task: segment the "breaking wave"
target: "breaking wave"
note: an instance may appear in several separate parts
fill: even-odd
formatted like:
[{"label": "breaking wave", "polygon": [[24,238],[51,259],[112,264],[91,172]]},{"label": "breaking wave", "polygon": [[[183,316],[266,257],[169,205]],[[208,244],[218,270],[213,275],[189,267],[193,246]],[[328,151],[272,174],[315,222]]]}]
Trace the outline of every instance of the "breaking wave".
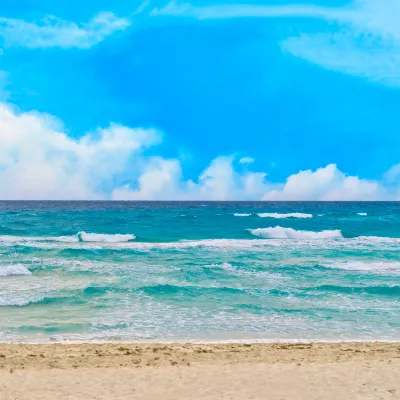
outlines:
[{"label": "breaking wave", "polygon": [[136,239],[136,236],[132,234],[102,234],[92,233],[80,232],[76,235],[68,236],[43,237],[17,236],[11,236],[6,235],[0,236],[0,243],[11,243],[20,244],[28,242],[50,242],[73,243],[85,242],[104,243],[122,243],[131,241]]},{"label": "breaking wave", "polygon": [[252,229],[248,230],[254,235],[259,237],[275,239],[296,239],[300,240],[309,239],[322,239],[343,238],[342,234],[340,230],[326,230],[319,232],[307,231],[299,230],[295,230],[291,228],[287,228],[276,226],[277,227],[262,228]]},{"label": "breaking wave", "polygon": [[400,271],[400,262],[373,262],[351,261],[342,262],[328,263],[322,265],[327,268],[348,270],[349,271],[365,271],[378,272],[393,271],[397,270]]},{"label": "breaking wave", "polygon": [[0,277],[12,276],[17,275],[31,275],[31,273],[27,268],[22,265],[16,264],[18,265],[13,265],[1,266],[0,264]]},{"label": "breaking wave", "polygon": [[78,236],[79,240],[85,242],[94,242],[111,243],[115,243],[128,242],[136,239],[136,236],[131,234],[99,234],[93,233],[79,232],[77,236]]},{"label": "breaking wave", "polygon": [[295,218],[302,218],[300,219],[312,218],[313,216],[312,214],[300,213],[258,213],[257,215],[262,218],[274,218],[278,219]]},{"label": "breaking wave", "polygon": [[[149,242],[133,241],[134,235],[111,235],[89,234],[81,235],[81,240],[76,236],[52,237],[0,236],[0,247],[7,247],[19,246],[42,249],[72,250],[70,251],[81,250],[86,251],[107,249],[114,250],[126,250],[142,252],[157,251],[181,251],[194,248],[213,249],[220,251],[243,250],[263,251],[267,248],[276,247],[286,247],[290,246],[299,247],[351,248],[400,249],[400,238],[371,236],[343,237],[341,230],[306,231],[277,226],[246,230],[256,237],[250,238],[233,238],[185,240],[181,240],[166,242]],[[17,270],[29,274],[25,270],[15,265],[11,268],[20,268]]]}]

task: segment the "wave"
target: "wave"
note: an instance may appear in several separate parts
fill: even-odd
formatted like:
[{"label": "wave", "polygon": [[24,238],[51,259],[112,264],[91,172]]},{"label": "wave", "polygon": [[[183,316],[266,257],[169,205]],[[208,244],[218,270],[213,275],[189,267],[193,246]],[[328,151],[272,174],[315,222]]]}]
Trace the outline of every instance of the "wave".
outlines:
[{"label": "wave", "polygon": [[382,243],[393,244],[400,244],[400,238],[392,237],[369,236],[360,236],[355,238],[354,238],[361,242],[365,243],[376,244]]},{"label": "wave", "polygon": [[18,265],[13,265],[1,266],[0,264],[0,277],[12,276],[17,275],[30,275],[32,274],[27,268],[22,265],[16,264]]},{"label": "wave", "polygon": [[36,305],[67,304],[71,303],[75,305],[83,304],[83,301],[76,298],[76,296],[66,297],[58,296],[41,297],[34,299],[19,298],[5,299],[0,299],[0,307],[23,307],[27,306]]},{"label": "wave", "polygon": [[212,264],[204,266],[207,268],[214,269],[212,268],[220,269],[226,271],[232,272],[236,271],[236,269],[232,264],[225,262],[224,263],[218,264]]},{"label": "wave", "polygon": [[254,279],[260,278],[262,279],[277,280],[282,281],[282,275],[277,273],[273,273],[265,270],[250,270],[243,268],[238,267],[226,262],[218,264],[211,264],[203,266],[203,269],[207,270],[211,270],[222,271],[228,275],[239,277],[250,277]]},{"label": "wave", "polygon": [[[202,286],[197,286],[165,284],[159,284],[155,285],[144,286],[138,289],[138,291],[141,291],[148,295],[156,296],[161,295],[183,295],[189,297],[197,297],[203,295],[221,295],[225,294],[229,295],[247,294],[251,294],[250,291],[243,289],[228,287],[220,286],[222,287]],[[215,297],[215,300],[218,300],[218,297]]]},{"label": "wave", "polygon": [[252,229],[248,230],[254,235],[259,237],[275,239],[296,239],[300,240],[309,239],[322,239],[343,238],[342,234],[340,230],[326,230],[319,232],[298,230],[276,226],[277,227],[262,228]]},{"label": "wave", "polygon": [[400,296],[400,286],[394,285],[364,286],[366,287],[358,286],[352,286],[330,285],[321,285],[321,286],[306,288],[302,288],[305,293],[320,292],[325,293],[330,292],[342,294],[365,294],[379,296],[396,297]]},{"label": "wave", "polygon": [[306,247],[327,248],[359,249],[400,250],[400,238],[369,236],[360,236],[346,239],[339,230],[327,230],[320,232],[296,230],[277,226],[268,228],[248,229],[251,234],[258,237],[238,239],[210,239],[182,240],[167,242],[151,242],[127,241],[125,236],[122,241],[111,240],[100,242],[80,241],[75,237],[54,237],[0,236],[0,247],[13,247],[18,246],[39,249],[54,250],[70,252],[83,251],[95,251],[99,250],[145,252],[156,251],[182,251],[196,248],[223,251],[264,251],[272,247]]},{"label": "wave", "polygon": [[260,213],[256,214],[260,217],[265,218],[274,218],[278,219],[295,218],[302,218],[300,219],[312,218],[313,216],[312,214],[300,213]]},{"label": "wave", "polygon": [[85,242],[96,242],[111,243],[115,243],[128,242],[136,239],[136,236],[132,234],[99,234],[93,233],[79,232],[77,236],[78,236],[79,240]]},{"label": "wave", "polygon": [[245,213],[234,213],[233,215],[236,217],[246,217],[251,216],[251,214]]},{"label": "wave", "polygon": [[364,271],[379,272],[399,270],[400,272],[400,262],[372,262],[350,261],[342,262],[322,264],[323,267],[327,268],[348,270],[349,271]]},{"label": "wave", "polygon": [[[13,299],[9,300],[3,299],[0,298],[0,307],[22,307],[31,304],[30,300],[20,299]],[[32,302],[33,303],[35,303],[35,301]]]},{"label": "wave", "polygon": [[361,213],[357,213],[357,215],[362,216],[367,216],[368,214],[364,212],[359,212]]},{"label": "wave", "polygon": [[136,239],[136,236],[132,234],[106,234],[88,233],[81,231],[77,235],[69,236],[56,236],[42,237],[16,236],[6,235],[0,236],[0,242],[7,243],[13,243],[38,242],[50,242],[73,243],[85,242],[106,243],[119,243],[128,242]]}]

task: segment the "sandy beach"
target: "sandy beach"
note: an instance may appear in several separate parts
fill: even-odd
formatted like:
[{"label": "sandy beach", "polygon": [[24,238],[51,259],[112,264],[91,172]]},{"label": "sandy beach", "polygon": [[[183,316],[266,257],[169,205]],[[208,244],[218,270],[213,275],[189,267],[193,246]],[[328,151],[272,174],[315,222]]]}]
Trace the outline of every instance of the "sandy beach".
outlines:
[{"label": "sandy beach", "polygon": [[357,343],[315,344],[211,344],[207,345],[183,344],[170,345],[82,344],[59,344],[39,345],[5,344],[0,346],[0,400],[71,399],[167,399],[376,399],[400,399],[400,343]]}]

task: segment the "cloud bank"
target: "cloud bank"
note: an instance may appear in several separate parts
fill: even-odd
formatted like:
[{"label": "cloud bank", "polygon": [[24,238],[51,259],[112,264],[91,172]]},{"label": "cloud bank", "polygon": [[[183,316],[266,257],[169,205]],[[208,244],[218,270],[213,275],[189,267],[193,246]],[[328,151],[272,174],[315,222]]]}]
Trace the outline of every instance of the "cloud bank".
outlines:
[{"label": "cloud bank", "polygon": [[0,200],[59,200],[90,199],[135,200],[347,200],[389,200],[398,198],[400,168],[397,164],[387,173],[382,181],[367,180],[354,176],[349,176],[340,171],[336,165],[329,165],[315,171],[305,170],[291,176],[283,183],[268,182],[266,173],[249,171],[249,159],[238,159],[234,156],[217,156],[196,179],[186,179],[181,160],[147,155],[147,150],[161,144],[163,135],[154,129],[130,128],[113,124],[105,129],[98,129],[75,139],[66,134],[60,121],[46,114],[18,112],[6,103],[0,103]]},{"label": "cloud bank", "polygon": [[320,168],[315,171],[308,170],[302,171],[288,177],[282,188],[278,190],[272,190],[263,196],[263,200],[283,200],[290,201],[294,200],[315,201],[329,201],[340,200],[344,201],[363,200],[382,200],[394,198],[385,187],[377,181],[362,179],[356,176],[347,176],[336,167],[333,163],[323,168]]},{"label": "cloud bank", "polygon": [[79,24],[71,21],[62,20],[54,16],[48,16],[37,22],[29,22],[22,20],[7,18],[0,18],[0,37],[3,38],[5,47],[10,47],[14,46],[30,48],[49,48],[54,47],[87,49],[99,43],[109,36],[118,31],[124,30],[130,25],[130,21],[125,18],[119,18],[110,12],[102,12],[93,17],[89,22]]},{"label": "cloud bank", "polygon": [[162,142],[162,134],[152,129],[133,129],[117,125],[112,125],[105,129],[98,129],[77,139],[73,139],[64,132],[61,123],[48,115],[36,113],[19,113],[4,103],[0,103],[0,185],[0,200],[15,199],[132,199],[149,200],[164,199],[168,200],[177,199],[187,200],[194,199],[226,200],[231,199],[259,199],[269,187],[265,180],[265,173],[235,170],[234,165],[239,166],[234,157],[217,157],[195,181],[184,179],[180,160],[146,155],[146,150]]}]

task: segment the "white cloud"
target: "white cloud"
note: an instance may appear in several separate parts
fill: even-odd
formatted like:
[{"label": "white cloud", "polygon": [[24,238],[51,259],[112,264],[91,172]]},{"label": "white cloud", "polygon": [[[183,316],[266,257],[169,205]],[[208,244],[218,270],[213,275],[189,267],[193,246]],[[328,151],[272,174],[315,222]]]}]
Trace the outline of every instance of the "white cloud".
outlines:
[{"label": "white cloud", "polygon": [[250,164],[255,162],[254,158],[248,157],[242,157],[239,161],[240,164]]},{"label": "white cloud", "polygon": [[356,38],[353,34],[345,33],[340,33],[336,34],[303,35],[299,37],[294,37],[289,39],[283,43],[283,47],[288,51],[297,57],[301,58],[330,70],[369,79],[371,81],[397,87],[400,87],[400,46],[388,46],[384,42],[374,43],[365,43],[364,38]]},{"label": "white cloud", "polygon": [[365,78],[375,82],[400,88],[400,23],[400,3],[396,0],[360,0],[353,3],[344,16],[331,15],[339,25],[335,32],[306,35],[290,38],[282,43],[282,47],[294,55],[330,70]]},{"label": "white cloud", "polygon": [[274,6],[262,5],[240,4],[228,4],[205,6],[194,6],[188,3],[173,1],[162,8],[156,8],[151,11],[151,16],[180,16],[191,17],[199,19],[224,19],[233,18],[256,17],[268,18],[281,17],[308,17],[323,18],[330,17],[333,12],[339,15],[343,14],[340,9],[334,9],[327,7],[321,7],[310,5],[292,5]]},{"label": "white cloud", "polygon": [[8,80],[8,74],[4,71],[0,70],[0,101],[2,101],[7,100],[7,99],[9,96],[9,94],[7,90]]},{"label": "white cloud", "polygon": [[168,200],[253,200],[260,199],[269,186],[265,181],[265,173],[252,172],[240,173],[234,169],[234,158],[222,156],[213,160],[209,166],[205,169],[196,182],[189,180],[184,181],[181,166],[178,160],[168,160],[158,157],[149,159],[147,166],[138,179],[136,189],[124,186],[113,191],[112,198],[116,200],[155,200],[159,199]]},{"label": "white cloud", "polygon": [[[131,129],[113,124],[107,129],[100,129],[77,140],[68,137],[62,130],[61,124],[49,116],[36,113],[17,113],[5,104],[0,104],[0,199],[94,199],[104,197],[104,193],[118,176],[124,173],[129,166],[133,168],[135,164],[140,164],[142,150],[160,141],[160,135],[153,130]],[[138,156],[135,162],[131,161],[134,156]]]},{"label": "white cloud", "polygon": [[339,200],[345,201],[356,200],[380,200],[389,199],[392,197],[380,182],[362,179],[356,176],[347,176],[336,167],[333,163],[323,168],[320,168],[315,171],[308,170],[302,171],[288,177],[284,185],[278,190],[271,191],[264,195],[263,200],[318,200],[322,201]]},{"label": "white cloud", "polygon": [[244,200],[248,200],[261,198],[262,194],[269,188],[265,181],[266,173],[249,172],[241,173],[236,172],[233,167],[233,157],[217,157],[211,164],[201,175],[198,182],[200,198],[216,200],[220,199],[225,200],[235,199]]},{"label": "white cloud", "polygon": [[229,4],[198,7],[186,3],[172,2],[163,8],[153,10],[152,15],[164,15],[190,17],[200,19],[252,18],[282,18],[286,17],[313,18],[325,20],[332,22],[324,32],[307,34],[285,40],[281,45],[284,49],[296,56],[327,69],[364,78],[383,84],[400,87],[400,0],[355,0],[346,6],[338,7],[321,7],[304,4],[275,6],[267,5],[251,5]]},{"label": "white cloud", "polygon": [[400,164],[397,164],[393,166],[385,173],[385,180],[390,184],[396,183],[400,183]]},{"label": "white cloud", "polygon": [[90,21],[80,24],[70,21],[63,20],[53,16],[48,16],[38,22],[29,22],[22,20],[7,18],[0,18],[0,37],[3,37],[4,41],[6,47],[17,46],[31,48],[48,48],[52,47],[69,48],[73,47],[83,49],[89,48],[99,43],[115,32],[124,30],[130,25],[130,21],[125,18],[119,18],[110,12],[102,12],[93,17]]},{"label": "white cloud", "polygon": [[217,157],[195,182],[183,178],[182,168],[180,160],[146,156],[145,150],[161,142],[161,134],[151,129],[132,129],[114,124],[106,129],[100,129],[74,140],[64,132],[61,123],[48,115],[36,113],[19,113],[6,104],[0,102],[0,199],[99,199],[103,198],[126,199],[209,199],[213,200],[236,199],[259,199],[270,187],[264,182],[265,174],[246,171],[238,172],[234,167],[234,157]]},{"label": "white cloud", "polygon": [[249,164],[243,164],[233,156],[220,156],[215,158],[196,179],[186,179],[181,161],[177,159],[167,159],[161,156],[147,156],[146,150],[161,143],[162,135],[153,129],[134,129],[112,124],[108,129],[99,129],[75,139],[66,134],[61,123],[49,115],[37,113],[20,113],[4,103],[0,103],[0,200],[17,199],[39,200],[44,199],[103,199],[126,200],[261,200],[361,200],[390,200],[400,198],[400,166],[395,164],[385,175],[382,181],[369,180],[345,174],[332,164],[314,171],[308,170],[292,175],[282,184],[267,182],[265,173],[249,171]]},{"label": "white cloud", "polygon": [[155,200],[159,199],[168,200],[183,200],[190,183],[182,183],[182,173],[181,166],[178,160],[170,160],[159,157],[153,157],[148,159],[143,171],[135,183],[139,188],[135,190],[129,185],[124,185],[113,190],[111,197],[114,200]]}]

